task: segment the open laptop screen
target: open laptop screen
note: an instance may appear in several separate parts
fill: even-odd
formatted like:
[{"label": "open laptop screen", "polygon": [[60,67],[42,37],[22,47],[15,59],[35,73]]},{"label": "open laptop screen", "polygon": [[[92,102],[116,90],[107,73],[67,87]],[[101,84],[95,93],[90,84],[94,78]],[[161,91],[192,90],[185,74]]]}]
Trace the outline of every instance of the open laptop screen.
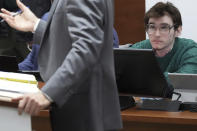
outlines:
[{"label": "open laptop screen", "polygon": [[168,73],[168,76],[171,83],[175,89],[180,89],[197,90],[197,74],[181,73]]},{"label": "open laptop screen", "polygon": [[[177,94],[181,94],[179,100],[183,102],[197,102],[197,74],[178,73],[168,73],[168,76],[170,81],[174,88],[174,92],[179,93]],[[179,95],[174,94],[172,98],[172,100],[177,100]]]},{"label": "open laptop screen", "polygon": [[170,96],[168,84],[162,72],[161,71],[156,59],[153,51],[149,49],[130,49],[120,48],[118,49],[114,49],[114,56],[115,66],[116,80],[119,92],[122,93],[130,94],[135,95],[154,96],[161,97],[172,97]]}]

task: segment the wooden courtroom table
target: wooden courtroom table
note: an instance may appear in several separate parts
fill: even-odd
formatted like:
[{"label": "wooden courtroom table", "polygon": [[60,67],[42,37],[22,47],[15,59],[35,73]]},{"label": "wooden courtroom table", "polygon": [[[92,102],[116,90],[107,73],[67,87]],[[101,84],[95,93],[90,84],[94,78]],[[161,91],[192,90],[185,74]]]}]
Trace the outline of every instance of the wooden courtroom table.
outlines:
[{"label": "wooden courtroom table", "polygon": [[[120,131],[196,131],[197,129],[197,113],[187,111],[181,112],[175,112],[157,111],[139,110],[135,108],[131,108],[121,112],[121,114],[123,122],[123,126],[124,128]],[[32,117],[32,131],[51,131],[51,126],[49,118],[49,114],[48,110],[42,110],[39,115],[35,116]],[[16,102],[15,104],[11,104],[7,102],[0,102],[0,105],[11,106],[15,107],[16,109]]]},{"label": "wooden courtroom table", "polygon": [[[197,113],[189,112],[190,111],[179,112],[175,112],[157,111],[139,110],[135,108],[129,108],[129,109],[122,111],[121,114],[123,122],[123,129],[120,131],[188,131],[186,130],[193,131],[197,131]],[[49,116],[49,111],[47,110],[42,110],[38,116],[33,116],[32,119],[32,127],[33,131],[51,131],[51,126]],[[41,88],[44,84],[45,83],[39,82],[39,88]]]},{"label": "wooden courtroom table", "polygon": [[35,116],[33,116],[31,117],[32,123],[32,131],[52,131],[49,117],[49,112],[48,110],[45,110],[41,111],[39,115]]},{"label": "wooden courtroom table", "polygon": [[[144,110],[140,110],[135,107],[134,108],[130,108],[121,112],[121,114],[123,122],[123,129],[120,131],[197,131],[197,113],[187,111],[181,112],[176,112],[156,111]],[[52,131],[49,116],[49,111],[47,110],[43,110],[36,116],[32,116],[32,131]],[[6,107],[8,102],[0,102],[0,105],[5,105]],[[17,107],[17,103],[11,103],[13,104],[8,103],[8,104],[12,106]],[[44,84],[44,83],[39,82],[39,87],[41,88]]]},{"label": "wooden courtroom table", "polygon": [[[197,113],[193,112],[186,111],[182,112],[173,112],[159,111],[139,110],[135,108],[131,108],[121,112],[121,114],[123,122],[123,129],[120,131],[196,131],[197,129]],[[36,131],[51,131],[51,129],[48,111],[41,111],[39,115],[37,116],[32,117],[32,129]]]},{"label": "wooden courtroom table", "polygon": [[160,111],[140,110],[135,108],[131,108],[121,112],[121,114],[123,122],[123,126],[124,128],[120,131],[197,131],[197,113],[187,111],[181,112],[172,112]]}]

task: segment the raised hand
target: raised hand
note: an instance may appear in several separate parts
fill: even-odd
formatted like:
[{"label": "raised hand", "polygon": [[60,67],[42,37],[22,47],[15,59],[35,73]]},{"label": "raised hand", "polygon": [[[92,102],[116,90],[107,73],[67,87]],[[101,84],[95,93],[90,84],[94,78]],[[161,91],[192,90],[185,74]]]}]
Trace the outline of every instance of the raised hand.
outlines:
[{"label": "raised hand", "polygon": [[33,32],[33,30],[34,26],[39,19],[32,13],[30,9],[23,4],[20,0],[16,0],[17,4],[21,11],[21,14],[15,16],[11,15],[14,13],[8,11],[4,9],[1,9],[2,13],[0,13],[0,17],[2,17],[11,27],[16,29],[17,30],[27,32]]}]

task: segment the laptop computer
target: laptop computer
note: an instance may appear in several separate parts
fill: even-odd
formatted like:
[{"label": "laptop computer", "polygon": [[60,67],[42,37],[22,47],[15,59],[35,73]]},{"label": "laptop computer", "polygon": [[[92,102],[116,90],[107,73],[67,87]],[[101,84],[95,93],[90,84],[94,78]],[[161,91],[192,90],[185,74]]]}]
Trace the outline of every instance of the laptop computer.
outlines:
[{"label": "laptop computer", "polygon": [[18,70],[18,65],[16,56],[12,56],[0,55],[0,71],[13,72],[17,72]]},{"label": "laptop computer", "polygon": [[[135,101],[130,97],[133,96],[138,96],[159,97],[168,97],[169,91],[168,84],[158,64],[154,54],[153,50],[149,49],[143,49],[119,48],[115,48],[114,51],[115,71],[116,77],[116,81],[119,93],[121,94],[119,97],[121,108],[121,110],[123,110],[130,107],[135,106]],[[124,95],[127,94],[127,96]]]},{"label": "laptop computer", "polygon": [[[181,96],[179,100],[183,102],[197,102],[197,74],[178,73],[168,73],[169,80],[172,85],[174,89],[174,91],[175,93],[179,93]],[[178,95],[176,94],[174,94],[172,98],[172,100],[176,100],[178,97]]]},{"label": "laptop computer", "polygon": [[181,73],[168,73],[168,76],[170,81],[174,88],[174,89],[178,89],[191,90],[197,90],[197,74],[193,74]]},{"label": "laptop computer", "polygon": [[168,90],[168,84],[163,74],[155,57],[154,52],[150,49],[124,49],[116,48],[118,49],[114,49],[115,73],[116,75],[116,81],[118,88],[119,92],[122,93],[132,94],[150,96],[163,97],[167,97],[168,95],[166,91],[167,88]]}]

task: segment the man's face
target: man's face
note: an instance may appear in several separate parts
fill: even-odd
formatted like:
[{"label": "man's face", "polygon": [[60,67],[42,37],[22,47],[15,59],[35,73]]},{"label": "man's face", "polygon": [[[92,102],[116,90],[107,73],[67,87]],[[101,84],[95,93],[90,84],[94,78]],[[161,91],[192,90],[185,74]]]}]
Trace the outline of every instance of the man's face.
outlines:
[{"label": "man's face", "polygon": [[178,34],[177,31],[174,30],[174,25],[172,19],[167,15],[165,15],[165,16],[157,18],[151,18],[149,19],[149,23],[147,27],[147,31],[152,47],[155,51],[160,51],[168,49],[173,47],[173,45],[175,38]]}]

